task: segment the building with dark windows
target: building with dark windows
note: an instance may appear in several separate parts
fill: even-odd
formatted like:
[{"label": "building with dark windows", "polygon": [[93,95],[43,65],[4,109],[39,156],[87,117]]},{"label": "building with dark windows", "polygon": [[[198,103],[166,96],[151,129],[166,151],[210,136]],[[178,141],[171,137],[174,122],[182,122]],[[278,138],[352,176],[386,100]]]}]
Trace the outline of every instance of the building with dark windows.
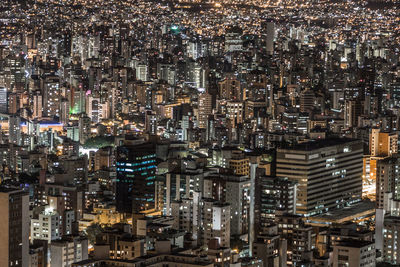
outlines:
[{"label": "building with dark windows", "polygon": [[0,187],[0,212],[2,215],[0,219],[0,266],[14,266],[18,267],[23,266],[28,262],[29,248],[29,198],[28,194],[18,189]]},{"label": "building with dark windows", "polygon": [[116,187],[116,207],[119,212],[128,213],[135,213],[155,208],[155,191],[156,157],[156,151],[155,144],[149,143],[141,143],[143,144],[131,145],[124,145],[117,148],[116,167],[117,174]]},{"label": "building with dark windows", "polygon": [[255,180],[255,198],[254,202],[255,208],[255,227],[256,233],[262,232],[270,223],[274,221],[276,210],[282,211],[286,213],[294,214],[296,210],[296,189],[297,187],[296,182],[285,177],[263,176],[257,176]]}]

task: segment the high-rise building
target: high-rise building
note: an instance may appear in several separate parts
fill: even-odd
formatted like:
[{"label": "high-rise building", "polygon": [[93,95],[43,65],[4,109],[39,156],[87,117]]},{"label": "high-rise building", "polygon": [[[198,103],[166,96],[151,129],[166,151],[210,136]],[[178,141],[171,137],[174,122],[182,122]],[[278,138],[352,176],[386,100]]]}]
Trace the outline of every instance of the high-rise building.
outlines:
[{"label": "high-rise building", "polygon": [[221,202],[209,199],[203,199],[202,202],[202,211],[201,215],[202,221],[201,220],[203,230],[202,235],[202,244],[208,244],[211,239],[217,238],[222,246],[226,247],[230,247],[230,243],[231,233],[230,228],[231,218],[230,205],[227,203],[221,203]]},{"label": "high-rise building", "polygon": [[156,161],[155,144],[151,143],[141,143],[143,144],[129,145],[125,145],[117,147],[117,156],[116,160],[117,172],[116,195],[116,204],[118,212],[130,213],[134,212],[134,213],[155,208],[155,185]]},{"label": "high-rise building", "polygon": [[274,221],[276,211],[279,210],[289,214],[295,214],[296,210],[296,199],[297,187],[296,182],[284,177],[256,176],[255,181],[255,232],[257,233],[262,232],[264,228]]},{"label": "high-rise building", "polygon": [[79,261],[88,260],[88,239],[80,236],[76,236],[68,235],[59,240],[55,241],[50,244],[50,266],[68,267],[72,264]]},{"label": "high-rise building", "polygon": [[145,129],[149,134],[156,135],[157,133],[157,119],[158,119],[156,114],[154,113],[156,112],[148,111],[147,111],[145,115]]},{"label": "high-rise building", "polygon": [[136,68],[136,76],[137,80],[146,81],[148,80],[148,66],[144,64],[139,64]]},{"label": "high-rise building", "polygon": [[311,89],[307,89],[300,93],[300,111],[303,112],[309,112],[313,110],[315,106],[315,94]]},{"label": "high-rise building", "polygon": [[236,157],[233,157],[233,158],[229,160],[229,168],[233,170],[236,175],[244,175],[249,176],[250,174],[250,163],[249,158],[243,157],[241,153],[240,156]]},{"label": "high-rise building", "polygon": [[[184,198],[188,198],[188,199],[193,197],[194,192],[203,192],[203,181],[205,173],[204,173],[203,169],[187,169],[182,171],[173,171],[166,174],[165,179],[165,190],[166,188],[165,197],[165,206],[170,208],[171,202],[179,200]],[[170,210],[166,208],[166,214],[168,215],[170,214]]]},{"label": "high-rise building", "polygon": [[69,112],[70,104],[68,100],[64,98],[64,99],[61,100],[60,107],[60,122],[64,124],[65,125],[67,125],[69,120]]},{"label": "high-rise building", "polygon": [[200,222],[201,224],[200,201],[198,195],[192,199],[187,198],[178,200],[171,203],[170,208],[171,212],[170,214],[174,219],[172,226],[172,228],[178,230],[192,233],[193,237],[197,239],[200,235]]},{"label": "high-rise building", "polygon": [[204,178],[204,197],[228,203],[230,204],[230,209],[231,219],[230,225],[232,234],[241,235],[248,233],[249,229],[250,203],[250,180],[247,176],[225,175],[212,175]]},{"label": "high-rise building", "polygon": [[39,93],[41,92],[36,92],[33,97],[33,118],[41,118],[43,114],[43,102],[42,95]]},{"label": "high-rise building", "polygon": [[265,40],[266,44],[266,52],[269,54],[273,54],[274,50],[274,46],[275,30],[275,24],[273,21],[269,21],[267,22],[266,23],[266,35]]},{"label": "high-rise building", "polygon": [[393,132],[383,132],[379,129],[372,129],[370,134],[370,138],[369,142],[370,146],[370,153],[372,157],[379,156],[379,157],[390,156],[398,152],[398,137],[397,133]]},{"label": "high-rise building", "polygon": [[243,33],[243,30],[240,28],[236,26],[229,29],[228,30],[225,36],[225,51],[228,52],[238,51],[242,50],[243,42],[242,38],[241,37]]},{"label": "high-rise building", "polygon": [[214,267],[221,267],[230,266],[231,260],[231,249],[228,247],[221,247],[217,238],[216,238],[209,240],[207,254],[208,258],[214,262]]},{"label": "high-rise building", "polygon": [[[312,250],[313,244],[312,240],[313,228],[304,224],[301,216],[286,214],[284,212],[278,211],[276,213],[275,222],[278,226],[278,233],[280,237],[287,240],[287,250],[288,254],[287,261],[287,266],[302,266],[298,264],[300,263],[309,260],[308,264],[312,258]],[[303,265],[306,266],[311,266],[309,265]]]},{"label": "high-rise building", "polygon": [[385,215],[391,212],[391,200],[400,201],[400,175],[399,171],[400,165],[400,157],[397,155],[393,155],[392,157],[382,158],[376,161],[376,209],[375,230],[376,248],[382,251],[383,247],[384,225]]},{"label": "high-rise building", "polygon": [[281,239],[278,233],[278,225],[272,224],[268,226],[262,234],[257,236],[257,237],[253,244],[253,256],[259,259],[263,259],[263,267],[278,267],[287,266],[287,242],[285,239]]},{"label": "high-rise building", "polygon": [[0,87],[0,113],[7,113],[8,109],[7,103],[8,104],[7,92],[7,88],[3,87]]},{"label": "high-rise building", "polygon": [[43,81],[42,96],[43,94],[43,115],[45,116],[52,117],[56,116],[59,117],[60,113],[60,103],[61,99],[60,92],[60,82],[58,77],[56,76],[47,76]]},{"label": "high-rise building", "polygon": [[383,241],[382,251],[383,255],[383,261],[390,263],[394,265],[400,265],[400,257],[398,256],[400,253],[400,243],[399,245],[400,237],[400,218],[396,216],[388,216],[384,218]]},{"label": "high-rise building", "polygon": [[199,128],[207,128],[207,126],[208,118],[212,111],[212,96],[208,93],[204,93],[199,95],[198,110],[199,108]]},{"label": "high-rise building", "polygon": [[363,106],[361,101],[359,100],[348,100],[345,102],[344,119],[345,127],[356,127],[358,124],[358,119],[362,114],[363,110]]},{"label": "high-rise building", "polygon": [[13,144],[20,145],[21,145],[21,117],[13,115],[9,117],[9,142]]},{"label": "high-rise building", "polygon": [[240,101],[227,101],[226,105],[226,109],[227,115],[230,119],[232,123],[232,127],[236,127],[236,125],[243,122],[244,110],[244,103]]},{"label": "high-rise building", "polygon": [[86,111],[88,115],[88,116],[94,123],[98,123],[100,120],[102,116],[101,115],[101,106],[100,99],[98,98],[94,98],[93,96],[89,95],[86,102]]},{"label": "high-rise building", "polygon": [[46,210],[39,214],[38,218],[31,220],[31,241],[38,239],[39,240],[45,240],[49,243],[54,240],[61,238],[61,230],[62,230],[59,213],[48,207]]},{"label": "high-rise building", "polygon": [[298,183],[298,187],[296,205],[296,213],[308,216],[326,212],[330,209],[342,207],[360,200],[362,192],[362,166],[363,146],[361,142],[356,140],[335,138],[329,139],[305,142],[286,148],[281,148],[277,150],[277,166],[276,175],[288,178]]},{"label": "high-rise building", "polygon": [[376,266],[376,254],[375,243],[369,241],[351,240],[343,241],[333,247],[333,267],[342,267],[340,266],[356,267],[363,266],[368,267],[372,267]]},{"label": "high-rise building", "polygon": [[197,240],[197,245],[207,245],[211,239],[217,238],[221,246],[226,247],[230,247],[231,226],[231,209],[229,203],[224,203],[220,201],[208,198],[201,199],[199,194],[196,191],[192,199],[185,198],[171,203],[171,215],[174,219],[173,226],[172,224],[173,229],[180,230],[192,233],[193,237]]},{"label": "high-rise building", "polygon": [[18,110],[19,106],[18,104],[19,100],[18,94],[16,93],[11,93],[11,91],[8,95],[8,113],[11,114],[16,114]]},{"label": "high-rise building", "polygon": [[[400,166],[400,157],[397,155],[383,159],[377,161],[376,186],[376,205],[377,209],[384,209],[388,207],[388,203],[384,203],[388,200],[385,194],[391,194],[392,199],[400,200],[400,174],[399,170]],[[390,212],[387,209],[386,212]]]},{"label": "high-rise building", "polygon": [[90,136],[91,124],[91,120],[89,117],[85,116],[81,116],[78,123],[79,125],[79,140],[81,144],[84,144]]},{"label": "high-rise building", "polygon": [[1,187],[0,190],[0,214],[2,215],[0,219],[0,266],[9,267],[28,267],[29,255],[29,195],[21,190]]},{"label": "high-rise building", "polygon": [[231,100],[240,100],[241,86],[240,82],[237,78],[232,75],[227,75],[227,77],[223,80],[218,83],[219,93],[219,95],[220,99]]}]

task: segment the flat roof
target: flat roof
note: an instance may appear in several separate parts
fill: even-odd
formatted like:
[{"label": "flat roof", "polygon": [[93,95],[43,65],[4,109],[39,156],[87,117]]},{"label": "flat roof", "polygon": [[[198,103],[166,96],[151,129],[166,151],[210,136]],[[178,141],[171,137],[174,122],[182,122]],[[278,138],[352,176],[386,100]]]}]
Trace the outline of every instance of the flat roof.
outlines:
[{"label": "flat roof", "polygon": [[327,138],[329,139],[324,139],[312,140],[294,145],[287,145],[286,147],[282,147],[281,149],[286,150],[291,150],[308,151],[315,150],[327,147],[344,144],[356,141],[360,141],[356,139],[344,138]]},{"label": "flat roof", "polygon": [[346,240],[339,242],[340,243],[336,246],[347,247],[359,248],[364,247],[375,243],[373,242],[362,240],[354,240],[348,239],[350,240]]},{"label": "flat roof", "polygon": [[331,223],[340,224],[349,221],[351,221],[356,218],[371,216],[375,214],[375,202],[370,201],[362,201],[354,204],[348,207],[334,209],[324,214],[313,216],[307,218],[307,222],[313,224],[333,224]]}]

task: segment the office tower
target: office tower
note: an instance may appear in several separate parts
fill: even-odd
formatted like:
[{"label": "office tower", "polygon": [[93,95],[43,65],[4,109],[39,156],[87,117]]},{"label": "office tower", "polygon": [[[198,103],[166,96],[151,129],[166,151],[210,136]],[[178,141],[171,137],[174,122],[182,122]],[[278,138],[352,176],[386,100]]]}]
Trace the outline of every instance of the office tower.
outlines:
[{"label": "office tower", "polygon": [[204,93],[199,95],[198,106],[199,112],[199,128],[207,128],[207,124],[209,115],[212,113],[212,96],[208,93]]},{"label": "office tower", "polygon": [[84,144],[90,136],[91,125],[91,121],[90,118],[85,115],[84,115],[79,118],[79,142],[82,144]]},{"label": "office tower", "polygon": [[116,207],[119,212],[128,213],[137,213],[141,211],[153,209],[155,208],[155,183],[156,163],[155,144],[151,143],[141,143],[143,144],[129,145],[125,145],[117,147],[117,156],[116,161],[117,171],[116,194]]},{"label": "office tower", "polygon": [[266,44],[266,52],[271,55],[272,55],[274,51],[274,47],[275,29],[275,24],[273,21],[269,21],[267,22],[266,23]]},{"label": "office tower", "polygon": [[188,43],[187,48],[188,57],[197,60],[197,59],[207,55],[208,51],[208,43],[207,41],[201,40],[195,39],[197,40],[193,40]]},{"label": "office tower", "polygon": [[298,187],[296,205],[296,213],[306,216],[311,216],[317,214],[326,212],[330,209],[342,207],[360,200],[362,192],[362,163],[363,147],[361,142],[356,140],[335,138],[323,140],[310,141],[286,148],[279,148],[277,151],[277,166],[276,175],[286,177],[298,183]]},{"label": "office tower", "polygon": [[38,219],[31,219],[31,241],[38,240],[45,240],[49,243],[61,237],[62,226],[60,220],[60,216],[58,212],[50,208],[46,208],[43,212],[39,214]]},{"label": "office tower", "polygon": [[303,112],[311,112],[315,107],[315,96],[314,92],[310,89],[307,89],[300,93],[300,111]]},{"label": "office tower", "polygon": [[384,132],[379,129],[371,129],[370,138],[369,145],[370,143],[370,155],[373,157],[381,157],[390,156],[398,152],[398,137],[397,133],[393,132]]},{"label": "office tower", "polygon": [[0,190],[0,214],[2,215],[0,219],[0,266],[9,267],[13,266],[22,267],[28,267],[29,245],[29,195],[18,189],[6,188],[2,187]]},{"label": "office tower", "polygon": [[7,113],[8,109],[8,103],[7,92],[7,88],[3,87],[0,87],[0,113]]},{"label": "office tower", "polygon": [[176,81],[176,73],[173,65],[169,64],[164,64],[158,63],[157,66],[157,76],[159,80],[162,80],[166,82],[171,85],[174,85]]},{"label": "office tower", "polygon": [[68,267],[72,265],[71,264],[88,259],[88,239],[84,237],[79,236],[67,235],[61,239],[53,242],[49,245],[50,255],[50,266]]},{"label": "office tower", "polygon": [[257,233],[262,232],[264,228],[274,221],[276,211],[279,210],[289,214],[295,214],[296,210],[296,202],[297,186],[296,182],[284,177],[276,177],[266,176],[256,176],[255,181],[255,232]]}]

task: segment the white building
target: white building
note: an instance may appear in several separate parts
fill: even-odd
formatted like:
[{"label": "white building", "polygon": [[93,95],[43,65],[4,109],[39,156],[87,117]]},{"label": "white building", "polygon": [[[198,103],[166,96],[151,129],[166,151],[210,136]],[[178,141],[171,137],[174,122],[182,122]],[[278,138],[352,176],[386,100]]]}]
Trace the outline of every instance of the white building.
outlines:
[{"label": "white building", "polygon": [[38,239],[41,240],[47,240],[49,244],[52,241],[61,238],[60,227],[60,217],[58,213],[52,209],[46,208],[41,214],[40,212],[38,219],[31,219],[31,241]]}]

